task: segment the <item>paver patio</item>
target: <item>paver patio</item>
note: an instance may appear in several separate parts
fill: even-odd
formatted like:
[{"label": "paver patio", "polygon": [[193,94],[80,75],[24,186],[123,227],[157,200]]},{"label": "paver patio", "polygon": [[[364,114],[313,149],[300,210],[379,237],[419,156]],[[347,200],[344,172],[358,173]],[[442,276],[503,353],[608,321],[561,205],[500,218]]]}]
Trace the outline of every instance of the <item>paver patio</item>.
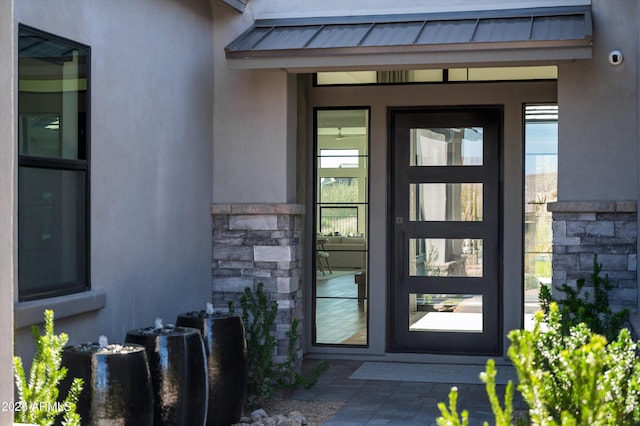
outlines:
[{"label": "paver patio", "polygon": [[[297,389],[285,398],[290,399],[326,401],[338,401],[346,403],[325,425],[353,426],[358,425],[436,425],[436,419],[441,415],[437,407],[437,402],[448,402],[448,395],[452,386],[457,386],[459,391],[458,410],[468,409],[470,417],[470,425],[482,425],[485,420],[493,424],[494,418],[483,383],[478,380],[478,384],[456,384],[453,376],[451,384],[423,382],[391,381],[348,379],[360,366],[362,361],[340,360],[329,360],[330,367],[310,390]],[[516,392],[514,399],[514,410],[526,410],[527,407]],[[303,366],[304,370],[315,364],[316,360],[306,360]],[[503,398],[505,385],[497,385],[498,395]]]}]

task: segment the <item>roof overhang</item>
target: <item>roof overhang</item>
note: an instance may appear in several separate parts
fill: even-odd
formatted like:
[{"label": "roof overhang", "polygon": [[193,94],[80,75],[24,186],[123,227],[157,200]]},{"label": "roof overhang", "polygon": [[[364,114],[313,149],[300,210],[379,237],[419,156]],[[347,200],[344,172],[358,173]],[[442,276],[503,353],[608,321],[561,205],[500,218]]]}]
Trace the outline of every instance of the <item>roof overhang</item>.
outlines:
[{"label": "roof overhang", "polygon": [[539,63],[592,58],[592,23],[590,6],[560,7],[401,15],[386,15],[260,20],[225,48],[226,56],[230,67],[237,69],[286,69],[293,72],[306,72],[345,69],[377,69],[407,67],[435,67],[506,63]]},{"label": "roof overhang", "polygon": [[248,0],[222,0],[223,2],[234,9],[238,12],[243,13],[246,7],[246,4]]}]

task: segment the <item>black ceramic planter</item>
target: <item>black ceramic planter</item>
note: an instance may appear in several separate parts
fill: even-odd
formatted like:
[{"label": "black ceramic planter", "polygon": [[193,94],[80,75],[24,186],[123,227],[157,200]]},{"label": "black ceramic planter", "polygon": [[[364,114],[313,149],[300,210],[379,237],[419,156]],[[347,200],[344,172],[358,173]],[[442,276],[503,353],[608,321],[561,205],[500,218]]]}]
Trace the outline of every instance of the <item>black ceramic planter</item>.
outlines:
[{"label": "black ceramic planter", "polygon": [[67,393],[73,378],[83,378],[84,385],[77,404],[77,412],[81,417],[83,425],[98,425],[111,424],[136,426],[141,425],[149,426],[153,424],[153,397],[150,373],[144,347],[137,345],[109,345],[102,347],[96,343],[65,347],[62,356],[62,365],[68,369],[67,375],[61,386],[63,396]]},{"label": "black ceramic planter", "polygon": [[207,370],[204,345],[199,331],[193,328],[167,326],[158,328],[152,327],[128,331],[125,342],[140,344],[145,347],[150,369],[154,396],[154,425],[189,426],[203,425],[206,419],[208,395],[207,376]]},{"label": "black ceramic planter", "polygon": [[207,426],[221,426],[239,422],[245,401],[248,376],[244,327],[240,317],[219,313],[209,313],[203,311],[180,314],[175,324],[199,329],[204,341],[207,357],[208,370],[209,398],[207,418]]}]

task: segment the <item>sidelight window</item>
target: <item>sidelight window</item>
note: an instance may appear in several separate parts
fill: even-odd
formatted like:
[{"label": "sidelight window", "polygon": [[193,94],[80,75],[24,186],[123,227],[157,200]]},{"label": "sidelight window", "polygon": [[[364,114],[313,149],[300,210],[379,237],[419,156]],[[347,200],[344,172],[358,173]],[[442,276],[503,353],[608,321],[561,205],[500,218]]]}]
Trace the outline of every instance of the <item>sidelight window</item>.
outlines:
[{"label": "sidelight window", "polygon": [[552,276],[552,215],[547,210],[547,203],[557,201],[558,151],[558,105],[525,105],[525,176],[524,209],[524,301],[525,328],[534,325],[531,317],[539,307],[538,296],[540,285],[550,285]]},{"label": "sidelight window", "polygon": [[368,183],[369,109],[320,109],[315,111],[316,127],[314,210],[315,263],[314,286],[314,344],[365,346],[368,342],[367,323],[368,283]]}]

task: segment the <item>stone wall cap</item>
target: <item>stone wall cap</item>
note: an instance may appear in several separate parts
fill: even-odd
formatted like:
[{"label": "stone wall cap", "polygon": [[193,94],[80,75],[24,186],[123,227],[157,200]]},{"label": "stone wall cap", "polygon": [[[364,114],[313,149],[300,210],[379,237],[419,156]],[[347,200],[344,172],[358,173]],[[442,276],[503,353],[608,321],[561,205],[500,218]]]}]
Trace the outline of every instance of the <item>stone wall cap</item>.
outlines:
[{"label": "stone wall cap", "polygon": [[561,213],[633,213],[637,211],[637,202],[632,200],[628,200],[624,201],[563,201],[548,203],[547,208],[548,212]]},{"label": "stone wall cap", "polygon": [[211,209],[211,215],[271,215],[275,214],[290,215],[301,215],[305,213],[305,206],[300,204],[268,204],[212,204]]}]

